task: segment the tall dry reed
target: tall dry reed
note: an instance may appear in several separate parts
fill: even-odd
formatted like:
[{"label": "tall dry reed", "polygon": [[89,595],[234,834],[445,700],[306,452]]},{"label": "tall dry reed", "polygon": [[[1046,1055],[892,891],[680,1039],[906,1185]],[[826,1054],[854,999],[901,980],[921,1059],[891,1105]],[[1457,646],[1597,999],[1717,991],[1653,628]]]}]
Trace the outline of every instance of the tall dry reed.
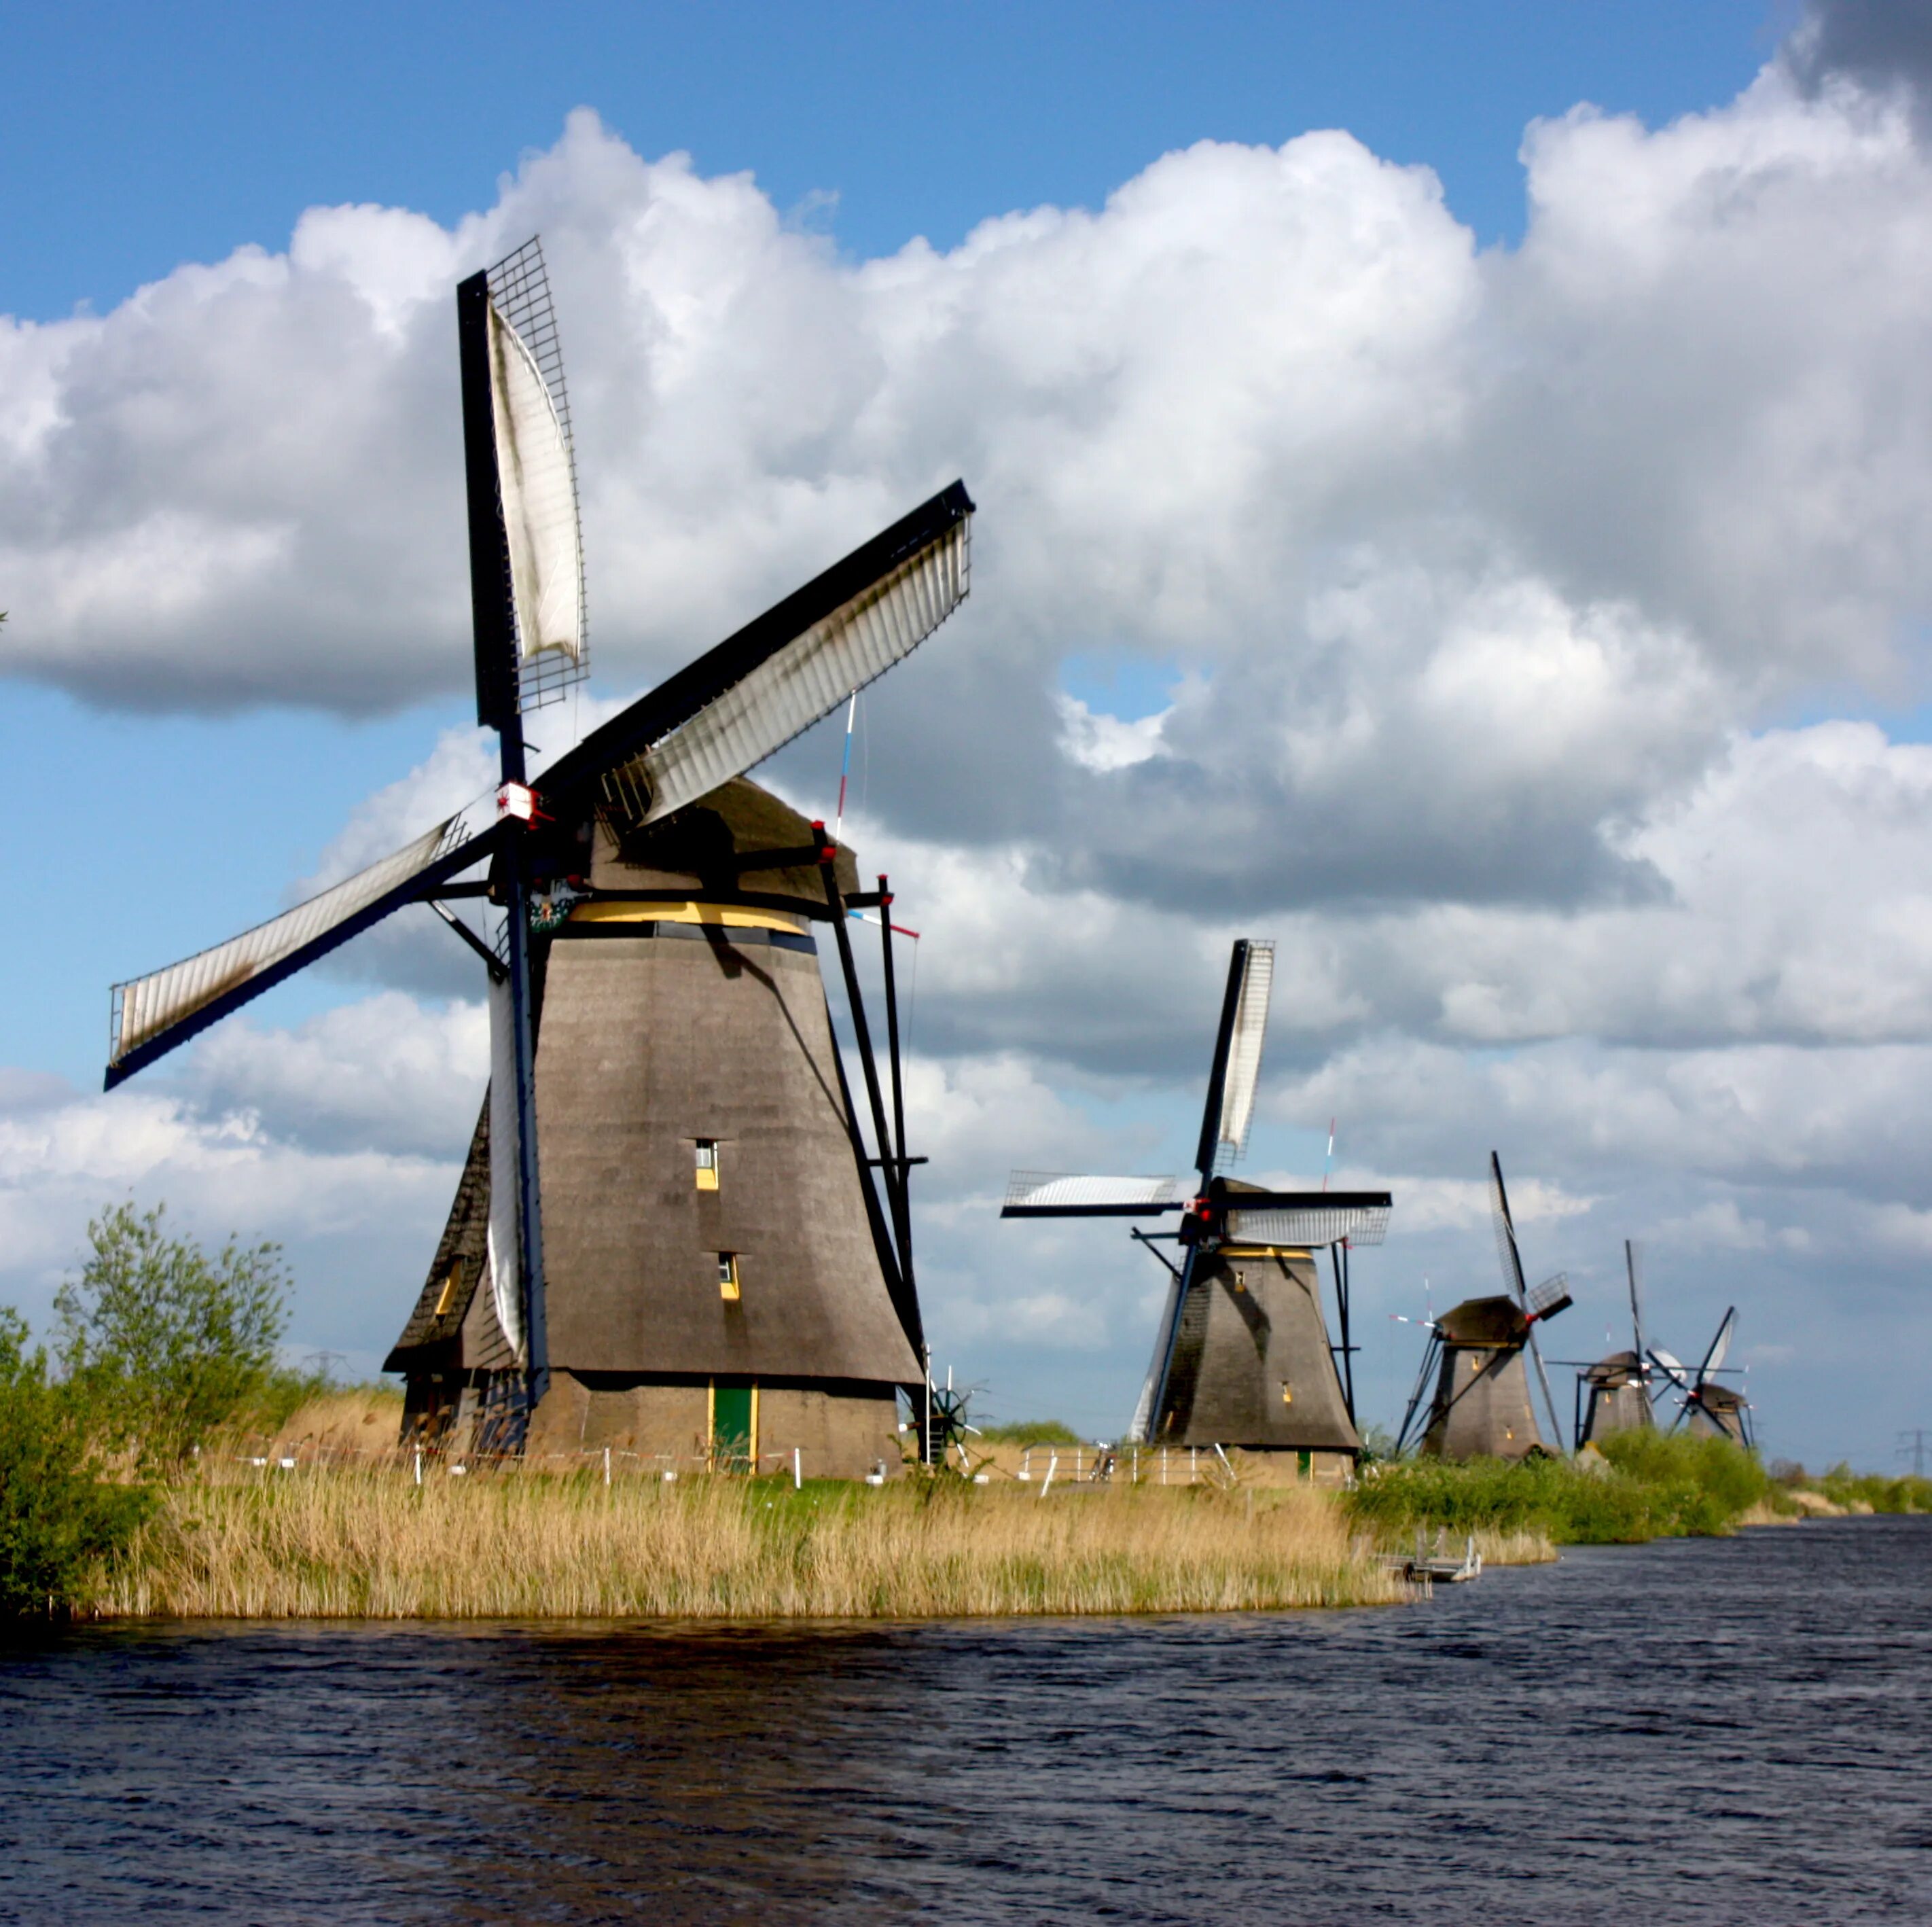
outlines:
[{"label": "tall dry reed", "polygon": [[902,1481],[879,1490],[699,1478],[664,1482],[505,1471],[458,1478],[435,1471],[417,1487],[406,1469],[271,1468],[211,1476],[170,1489],[124,1562],[98,1577],[86,1607],[101,1616],[434,1617],[882,1618],[1258,1610],[1394,1602],[1409,1595],[1403,1583],[1351,1535],[1346,1517],[1325,1494],[1100,1487],[1055,1492]]}]

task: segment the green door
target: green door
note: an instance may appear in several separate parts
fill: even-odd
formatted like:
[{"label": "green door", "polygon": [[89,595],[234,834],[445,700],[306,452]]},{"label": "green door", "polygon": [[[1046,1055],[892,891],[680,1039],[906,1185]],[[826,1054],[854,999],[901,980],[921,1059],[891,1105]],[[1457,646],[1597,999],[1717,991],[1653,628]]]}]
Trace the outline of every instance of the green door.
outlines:
[{"label": "green door", "polygon": [[755,1442],[753,1436],[754,1394],[752,1385],[716,1383],[713,1387],[712,1454],[715,1468],[720,1471],[743,1472],[752,1470]]}]

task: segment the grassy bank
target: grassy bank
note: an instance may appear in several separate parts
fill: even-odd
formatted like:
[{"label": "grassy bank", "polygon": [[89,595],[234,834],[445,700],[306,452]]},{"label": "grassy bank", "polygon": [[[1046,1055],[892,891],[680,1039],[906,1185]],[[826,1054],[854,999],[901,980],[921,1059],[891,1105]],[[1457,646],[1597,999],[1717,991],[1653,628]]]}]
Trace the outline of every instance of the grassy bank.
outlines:
[{"label": "grassy bank", "polygon": [[1541,1535],[1556,1545],[1641,1542],[1661,1536],[1723,1535],[1741,1525],[1796,1514],[1797,1510],[1754,1456],[1718,1439],[1632,1433],[1606,1442],[1601,1456],[1451,1465],[1423,1458],[1378,1465],[1348,1497],[1349,1510],[1360,1523],[1392,1544],[1415,1529]]},{"label": "grassy bank", "polygon": [[1842,1463],[1814,1476],[1799,1465],[1774,1463],[1771,1475],[1789,1501],[1812,1516],[1860,1516],[1932,1513],[1932,1479],[1920,1476],[1858,1473]]},{"label": "grassy bank", "polygon": [[404,1471],[309,1467],[221,1475],[170,1486],[122,1560],[98,1573],[77,1603],[89,1614],[208,1616],[857,1618],[1258,1610],[1394,1602],[1407,1590],[1352,1534],[1347,1516],[1322,1493],[1105,1488],[1056,1494],[1045,1502],[1024,1489],[902,1481],[881,1489],[704,1478],[663,1481],[523,1472],[430,1478],[418,1487]]}]

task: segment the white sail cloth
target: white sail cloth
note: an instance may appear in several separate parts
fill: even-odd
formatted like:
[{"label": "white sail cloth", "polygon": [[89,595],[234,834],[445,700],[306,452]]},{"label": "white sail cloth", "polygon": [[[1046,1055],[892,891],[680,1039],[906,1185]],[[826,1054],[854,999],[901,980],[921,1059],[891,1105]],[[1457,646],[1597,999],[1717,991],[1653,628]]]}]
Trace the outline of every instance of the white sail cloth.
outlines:
[{"label": "white sail cloth", "polygon": [[1274,954],[1274,944],[1266,940],[1251,940],[1248,945],[1227,1061],[1220,1112],[1216,1130],[1215,1166],[1238,1159],[1244,1153],[1250,1127],[1268,1016]]},{"label": "white sail cloth", "polygon": [[643,821],[656,821],[755,766],[911,652],[944,621],[968,593],[970,575],[969,522],[964,518],[923,548],[778,650],[610,779],[621,791],[642,787],[650,799]]},{"label": "white sail cloth", "polygon": [[232,938],[154,973],[114,986],[110,1064],[115,1067],[136,1048],[153,1041],[218,998],[319,943],[326,949],[329,936],[490,829],[495,821],[494,791],[387,856],[290,910]]},{"label": "white sail cloth", "polygon": [[1075,1175],[1017,1170],[1010,1175],[1003,1215],[1052,1214],[1061,1211],[1154,1211],[1179,1202],[1179,1181],[1173,1176]]},{"label": "white sail cloth", "polygon": [[526,344],[492,305],[490,312],[490,369],[500,494],[508,548],[520,656],[524,661],[544,650],[562,650],[574,662],[581,658],[583,638],[581,542],[572,452],[548,387]]},{"label": "white sail cloth", "polygon": [[514,1015],[508,980],[491,982],[489,995],[490,1027],[490,1186],[488,1229],[488,1277],[496,1320],[520,1363],[526,1359],[520,1275],[519,1226],[519,1146]]},{"label": "white sail cloth", "polygon": [[1157,1328],[1155,1346],[1140,1392],[1127,1436],[1130,1443],[1147,1443],[1154,1418],[1153,1406],[1181,1308],[1181,1279],[1178,1276],[1171,1279],[1162,1316]]}]

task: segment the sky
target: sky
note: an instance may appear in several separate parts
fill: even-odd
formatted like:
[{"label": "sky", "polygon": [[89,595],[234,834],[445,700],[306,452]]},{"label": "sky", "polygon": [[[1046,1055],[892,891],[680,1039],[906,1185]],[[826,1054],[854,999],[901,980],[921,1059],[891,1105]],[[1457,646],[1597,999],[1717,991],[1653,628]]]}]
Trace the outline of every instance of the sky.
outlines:
[{"label": "sky", "polygon": [[[559,745],[958,474],[980,502],[968,607],[862,701],[849,835],[920,930],[911,1071],[923,1298],[937,1353],[995,1417],[1043,1414],[1118,1434],[1144,1371],[1164,1274],[1110,1226],[1000,1223],[1007,1168],[1184,1169],[1231,939],[1277,941],[1274,1021],[1247,1176],[1315,1179],[1336,1118],[1335,1181],[1392,1187],[1395,1229],[1355,1264],[1362,1416],[1392,1424],[1420,1359],[1413,1314],[1498,1288],[1483,1174],[1502,1152],[1532,1274],[1567,1271],[1576,1298],[1550,1348],[1581,1358],[1624,1341],[1623,1240],[1642,1242],[1653,1334],[1694,1355],[1733,1303],[1761,1436],[1772,1454],[1882,1466],[1928,1407],[1932,913],[1926,636],[1932,496],[1932,5],[1604,5],[338,8],[15,9],[0,30],[14,92],[0,145],[0,662],[16,829],[1,855],[19,929],[0,1013],[0,1293],[40,1320],[103,1204],[161,1200],[196,1235],[280,1239],[298,1279],[290,1344],[374,1368],[420,1285],[482,1091],[486,1029],[464,954],[427,914],[396,921],[104,1098],[107,986],[260,921],[483,787],[489,755],[470,722],[452,284],[538,229],[546,241],[578,425],[596,679]],[[840,744],[822,727],[760,773],[814,815],[830,806]]]}]

